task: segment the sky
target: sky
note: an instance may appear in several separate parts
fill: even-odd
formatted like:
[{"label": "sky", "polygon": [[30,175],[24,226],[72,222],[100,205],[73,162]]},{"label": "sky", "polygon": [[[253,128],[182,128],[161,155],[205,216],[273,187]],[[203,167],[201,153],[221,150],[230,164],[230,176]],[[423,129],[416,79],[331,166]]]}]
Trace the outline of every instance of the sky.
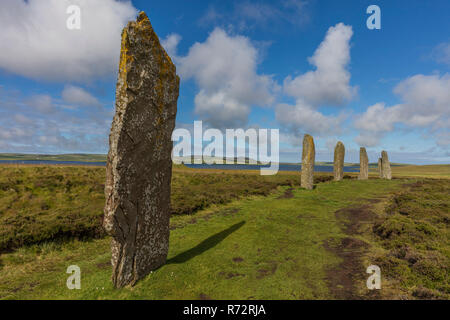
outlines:
[{"label": "sky", "polygon": [[[202,120],[205,127],[222,129],[231,128],[255,128],[280,129],[280,160],[284,162],[300,162],[302,138],[305,133],[314,135],[317,161],[332,161],[334,147],[339,140],[346,145],[346,162],[359,162],[359,147],[367,147],[370,162],[376,162],[382,149],[388,151],[391,162],[422,164],[450,163],[450,21],[448,17],[450,2],[446,0],[424,1],[383,0],[361,1],[292,0],[270,1],[198,1],[40,0],[1,0],[0,8],[0,153],[107,153],[109,132],[113,116],[121,31],[128,21],[135,20],[138,11],[146,12],[163,45],[175,63],[181,80],[176,128],[192,128],[195,120]],[[366,22],[371,15],[365,11],[371,4],[380,7],[380,29],[369,29]],[[66,22],[73,12],[66,13],[71,4],[80,7],[80,29],[69,29]]]}]

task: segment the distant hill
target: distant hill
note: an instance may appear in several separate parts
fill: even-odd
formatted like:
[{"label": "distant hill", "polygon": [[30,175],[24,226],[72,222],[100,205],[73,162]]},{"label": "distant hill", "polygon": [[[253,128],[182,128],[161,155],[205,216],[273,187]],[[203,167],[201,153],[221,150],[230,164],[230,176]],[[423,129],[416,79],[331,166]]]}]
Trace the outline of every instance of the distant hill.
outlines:
[{"label": "distant hill", "polygon": [[[34,154],[6,153],[0,153],[0,160],[25,161],[37,161],[41,160],[52,161],[68,161],[91,162],[106,162],[107,158],[107,154],[60,154],[56,155]],[[237,164],[250,164],[250,157],[240,158],[235,157],[230,160]],[[190,156],[186,157],[177,157],[177,159],[184,163],[194,163],[194,156]],[[333,166],[333,162],[323,162],[317,161],[314,165],[323,166]],[[344,166],[358,166],[360,163],[345,163]],[[281,162],[280,164],[287,165],[300,165],[300,163],[285,163]],[[403,166],[408,164],[391,163],[391,166]],[[376,163],[370,163],[368,167],[376,168],[378,164]],[[214,157],[202,157],[205,159],[214,160]],[[223,163],[226,164],[226,157],[223,157]]]},{"label": "distant hill", "polygon": [[200,161],[202,161],[202,163],[205,163],[205,161],[210,162],[217,161],[221,160],[223,164],[230,164],[226,162],[233,162],[233,164],[259,164],[259,162],[255,160],[251,159],[247,157],[244,158],[240,157],[229,158],[225,157],[219,158],[207,156],[203,156],[203,161],[201,156],[187,156],[185,157],[175,157],[175,160],[177,160],[177,162],[181,162],[187,164],[195,163],[194,162],[195,160]]},{"label": "distant hill", "polygon": [[37,161],[69,161],[92,162],[106,162],[107,156],[104,154],[66,154],[52,155],[30,154],[26,154],[4,153],[0,153],[0,160]]}]

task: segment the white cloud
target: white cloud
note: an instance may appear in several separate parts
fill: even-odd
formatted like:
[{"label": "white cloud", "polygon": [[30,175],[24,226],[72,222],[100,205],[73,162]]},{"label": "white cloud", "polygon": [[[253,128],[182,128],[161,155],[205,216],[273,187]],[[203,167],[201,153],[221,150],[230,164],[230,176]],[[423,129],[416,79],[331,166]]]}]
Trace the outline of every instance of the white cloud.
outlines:
[{"label": "white cloud", "polygon": [[201,118],[205,120],[213,127],[223,128],[228,127],[243,127],[247,123],[247,119],[251,109],[249,105],[241,103],[236,99],[229,95],[225,90],[221,91],[221,90],[214,92],[208,94],[203,88],[195,97],[195,112],[200,115]]},{"label": "white cloud", "polygon": [[177,47],[178,45],[181,40],[181,36],[177,34],[173,33],[172,33],[162,40],[161,43],[164,48],[169,56],[173,59],[177,57]]},{"label": "white cloud", "polygon": [[315,106],[326,104],[335,105],[341,105],[350,100],[356,93],[356,88],[350,87],[350,73],[346,68],[350,61],[350,40],[353,34],[352,27],[340,23],[333,27],[330,27],[324,40],[315,52],[313,56],[309,58],[309,62],[317,68],[293,79],[289,77],[284,80],[284,91],[291,96],[298,99],[302,99]]},{"label": "white cloud", "polygon": [[29,118],[22,114],[16,114],[15,116],[14,114],[14,119],[17,123],[27,125],[33,124],[33,120]]},{"label": "white cloud", "polygon": [[368,108],[365,113],[359,116],[358,117],[355,122],[355,127],[367,131],[376,132],[391,131],[394,129],[394,125],[398,120],[401,113],[400,106],[396,106],[388,108],[386,108],[384,103],[378,103]]},{"label": "white cloud", "polygon": [[[121,30],[128,21],[134,19],[137,12],[130,1],[106,0],[27,0],[1,0],[0,8],[0,43],[5,44],[0,51],[0,68],[12,73],[39,80],[47,80],[56,81],[60,80],[81,82],[114,74],[117,68],[119,56]],[[69,16],[66,12],[68,5],[78,5],[81,9],[81,30],[69,30],[66,26],[66,21]]]},{"label": "white cloud", "polygon": [[222,29],[216,28],[204,43],[195,43],[189,50],[187,56],[178,58],[178,69],[182,79],[186,80],[192,78],[196,81],[199,91],[195,99],[195,111],[203,120],[207,120],[212,125],[218,127],[232,126],[245,124],[252,105],[264,106],[273,102],[272,90],[274,86],[272,79],[266,75],[261,75],[257,73],[258,52],[247,37],[229,35]]},{"label": "white cloud", "polygon": [[287,104],[278,104],[275,110],[277,121],[285,127],[294,132],[298,132],[300,129],[311,134],[322,136],[341,133],[341,129],[342,123],[345,119],[344,115],[332,116],[334,115],[327,116],[316,110],[309,105],[304,103],[300,100],[298,100],[296,105],[292,106]]},{"label": "white cloud", "polygon": [[338,115],[326,115],[317,110],[323,105],[331,105],[340,106],[352,99],[357,90],[350,86],[350,74],[346,68],[350,61],[350,40],[353,33],[351,27],[340,23],[329,29],[323,41],[309,60],[316,70],[300,75],[295,78],[287,77],[284,82],[284,92],[297,99],[295,105],[279,104],[275,110],[276,118],[285,128],[300,135],[301,131],[323,136],[339,134],[345,117],[342,113]]},{"label": "white cloud", "polygon": [[433,124],[439,127],[450,127],[449,117],[450,115],[450,74],[446,73],[442,77],[436,74],[428,76],[419,74],[411,77],[401,82],[393,91],[400,96],[404,102],[402,109],[402,117],[398,120],[411,125],[426,126]]},{"label": "white cloud", "polygon": [[82,106],[94,106],[98,107],[102,105],[101,104],[96,97],[93,96],[82,88],[71,85],[67,85],[64,89],[62,93],[62,97],[65,102],[70,104]]},{"label": "white cloud", "polygon": [[52,97],[48,95],[36,95],[26,100],[26,104],[31,107],[34,108],[41,113],[50,113],[54,111],[55,109],[52,101]]},{"label": "white cloud", "polygon": [[355,138],[355,142],[361,146],[370,147],[374,147],[379,145],[380,141],[384,135],[382,133],[376,132],[362,132]]},{"label": "white cloud", "polygon": [[[435,134],[439,137],[437,141],[442,141],[443,132],[447,132],[450,128],[450,75],[446,74],[442,76],[436,75],[430,75],[428,76],[419,74],[406,79],[400,83],[394,88],[394,92],[402,98],[402,103],[387,108],[384,103],[378,103],[368,108],[365,113],[357,116],[354,124],[357,129],[360,129],[360,134],[355,141],[362,145],[373,146],[377,145],[385,133],[393,131],[396,124],[401,124],[410,129],[423,129]],[[441,142],[442,145],[446,144]]]},{"label": "white cloud", "polygon": [[[38,95],[24,98],[22,93],[15,94],[8,90],[1,94],[0,103],[0,142],[0,152],[36,152],[40,153],[65,152],[90,152],[99,153],[107,151],[107,140],[112,118],[112,111],[101,106],[94,108],[79,108],[76,113],[66,109],[59,98],[55,98],[49,95]],[[3,100],[3,95],[9,98]]]}]

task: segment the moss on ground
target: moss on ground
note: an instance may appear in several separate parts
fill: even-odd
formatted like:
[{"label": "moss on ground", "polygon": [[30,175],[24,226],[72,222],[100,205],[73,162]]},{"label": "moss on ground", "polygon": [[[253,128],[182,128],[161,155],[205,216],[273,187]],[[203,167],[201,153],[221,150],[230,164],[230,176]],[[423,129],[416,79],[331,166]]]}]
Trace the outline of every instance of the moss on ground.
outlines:
[{"label": "moss on ground", "polygon": [[402,298],[409,299],[413,298],[428,299],[450,299],[450,233],[449,229],[450,217],[450,180],[446,179],[436,180],[426,179],[404,186],[404,190],[393,195],[383,212],[382,219],[373,226],[374,242],[374,248],[372,248],[372,258],[375,263],[380,266],[388,288],[386,297]]}]

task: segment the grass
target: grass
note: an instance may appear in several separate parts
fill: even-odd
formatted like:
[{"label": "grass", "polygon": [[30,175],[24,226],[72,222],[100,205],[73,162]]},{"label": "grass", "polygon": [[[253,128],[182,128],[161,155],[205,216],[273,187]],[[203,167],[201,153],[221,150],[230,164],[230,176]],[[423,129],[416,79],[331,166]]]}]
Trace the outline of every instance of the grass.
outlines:
[{"label": "grass", "polygon": [[[206,298],[219,299],[322,299],[331,297],[327,272],[339,265],[341,259],[323,246],[330,239],[339,239],[345,236],[334,214],[338,209],[360,202],[362,197],[376,197],[396,189],[403,181],[370,180],[366,181],[347,180],[338,183],[332,182],[318,184],[316,189],[309,191],[296,188],[280,187],[278,193],[273,193],[265,197],[255,196],[197,212],[194,216],[174,216],[171,222],[172,228],[168,263],[138,283],[135,287],[118,290],[113,289],[109,278],[111,273],[109,239],[44,244],[21,248],[14,252],[2,255],[0,275],[0,297],[11,299],[198,299]],[[80,266],[82,273],[82,290],[68,290],[64,284],[68,276],[65,271],[68,266],[74,264]]]},{"label": "grass", "polygon": [[42,166],[30,167],[0,166],[0,251],[17,247],[27,244],[37,243],[52,239],[67,237],[102,237],[101,220],[104,203],[104,169],[77,167],[46,167]]},{"label": "grass", "polygon": [[[105,169],[101,167],[31,166],[0,166],[0,251],[61,238],[98,238],[104,236],[101,226],[103,216]],[[298,186],[300,182],[300,173],[293,173],[270,176],[260,176],[258,171],[249,171],[244,174],[238,171],[194,170],[175,165],[172,184],[172,215],[191,214],[215,204],[225,204],[240,198],[257,195],[266,196],[279,186]],[[330,179],[329,175],[317,179]]]},{"label": "grass", "polygon": [[384,272],[386,290],[381,291],[389,298],[395,298],[450,299],[450,233],[449,229],[450,217],[450,200],[449,196],[450,180],[446,179],[438,180],[431,180],[420,180],[400,192],[396,193],[387,204],[381,215],[381,220],[377,221],[373,227],[371,258]]},{"label": "grass", "polygon": [[410,166],[393,166],[392,169],[393,176],[402,177],[418,177],[439,178],[450,178],[450,165],[432,165],[414,166],[408,165]]},{"label": "grass", "polygon": [[[449,298],[449,201],[450,179],[399,178],[390,181],[377,179],[362,181],[348,179],[340,182],[327,181],[329,176],[316,176],[316,189],[310,191],[299,188],[300,174],[293,172],[280,172],[275,176],[260,176],[258,171],[196,170],[174,166],[172,209],[170,249],[167,263],[131,288],[113,289],[110,280],[110,237],[95,238],[88,232],[84,237],[74,236],[74,230],[95,230],[99,227],[104,201],[103,188],[104,168],[41,166],[1,166],[0,171],[0,232],[16,242],[17,235],[32,234],[30,238],[18,242],[13,251],[0,253],[0,299],[315,299],[346,298],[340,292],[346,287],[345,278],[350,274],[356,296],[364,298],[406,298],[410,299]],[[382,271],[382,290],[372,297],[365,286],[366,279],[365,266],[378,264]],[[82,271],[81,290],[68,290],[66,268],[71,265],[78,265]],[[350,239],[367,245],[352,251],[339,245]],[[410,177],[428,171],[414,166],[403,173]],[[70,230],[64,237],[58,232],[52,235],[53,230]],[[368,209],[371,217],[367,222],[361,218]],[[347,217],[339,212],[351,213]]]}]

